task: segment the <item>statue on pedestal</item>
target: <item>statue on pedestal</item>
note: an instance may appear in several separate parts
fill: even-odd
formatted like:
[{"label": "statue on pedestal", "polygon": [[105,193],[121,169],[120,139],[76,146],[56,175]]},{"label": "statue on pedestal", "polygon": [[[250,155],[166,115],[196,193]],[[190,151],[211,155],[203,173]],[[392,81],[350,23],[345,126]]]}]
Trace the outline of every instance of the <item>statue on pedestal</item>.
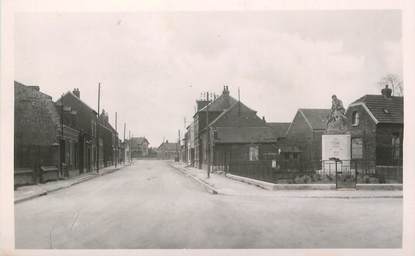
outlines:
[{"label": "statue on pedestal", "polygon": [[341,100],[336,97],[338,96],[334,95],[332,97],[332,106],[329,114],[327,118],[327,133],[329,134],[344,133],[347,129],[347,118],[345,115],[345,109]]}]

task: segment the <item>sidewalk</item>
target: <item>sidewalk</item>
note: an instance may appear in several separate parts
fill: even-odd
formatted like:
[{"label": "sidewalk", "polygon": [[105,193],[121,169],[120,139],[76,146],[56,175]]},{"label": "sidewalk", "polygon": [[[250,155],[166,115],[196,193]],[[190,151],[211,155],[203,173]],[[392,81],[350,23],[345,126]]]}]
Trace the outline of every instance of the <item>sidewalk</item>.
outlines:
[{"label": "sidewalk", "polygon": [[207,178],[207,171],[191,167],[187,167],[185,164],[173,162],[171,166],[193,179],[201,185],[212,194],[219,194],[233,196],[237,195],[246,196],[264,196],[281,197],[304,198],[341,198],[345,199],[356,198],[403,198],[403,192],[399,190],[316,190],[267,190],[258,186],[252,185],[231,179],[222,174],[211,173],[209,178]]},{"label": "sidewalk", "polygon": [[120,164],[122,165],[112,166],[100,169],[98,173],[94,172],[85,173],[75,177],[69,179],[53,181],[42,184],[33,185],[18,187],[14,192],[14,202],[15,204],[41,196],[45,195],[52,192],[70,187],[77,184],[87,181],[91,179],[111,173],[116,171],[128,165],[127,163],[126,165]]}]

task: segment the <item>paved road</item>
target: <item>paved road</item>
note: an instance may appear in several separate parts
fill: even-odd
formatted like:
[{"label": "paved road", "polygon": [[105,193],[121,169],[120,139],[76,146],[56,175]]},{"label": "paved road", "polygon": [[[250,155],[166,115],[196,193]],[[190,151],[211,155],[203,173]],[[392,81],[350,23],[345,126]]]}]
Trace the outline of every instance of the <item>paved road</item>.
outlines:
[{"label": "paved road", "polygon": [[180,248],[381,248],[392,248],[401,247],[402,213],[402,199],[391,198],[365,199],[292,198],[252,196],[229,196],[208,194],[196,183],[161,161],[137,161],[133,166],[45,196],[15,205],[16,231],[16,249],[29,248],[101,249]]}]

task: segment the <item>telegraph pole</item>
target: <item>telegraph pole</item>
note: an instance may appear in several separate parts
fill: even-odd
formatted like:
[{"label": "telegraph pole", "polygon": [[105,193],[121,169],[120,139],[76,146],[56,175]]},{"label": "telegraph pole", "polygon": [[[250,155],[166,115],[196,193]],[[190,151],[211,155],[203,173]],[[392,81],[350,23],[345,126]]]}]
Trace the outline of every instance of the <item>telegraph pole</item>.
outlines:
[{"label": "telegraph pole", "polygon": [[240,99],[240,89],[238,86],[238,114],[240,117],[240,104],[241,106]]},{"label": "telegraph pole", "polygon": [[65,146],[63,126],[64,122],[63,121],[64,108],[64,104],[63,100],[64,94],[62,94],[61,99],[61,132],[60,149],[60,171],[62,176],[65,176],[63,170],[63,163],[65,155],[64,154],[64,148]]},{"label": "telegraph pole", "polygon": [[117,125],[117,112],[115,112],[115,128],[116,132],[115,141],[115,167],[117,167],[118,157],[118,140]]},{"label": "telegraph pole", "polygon": [[126,130],[126,122],[124,122],[124,133],[123,137],[124,149],[124,157],[123,155],[124,162],[124,166],[126,162],[126,144],[125,140]]},{"label": "telegraph pole", "polygon": [[207,158],[207,164],[208,168],[207,173],[207,178],[210,178],[210,137],[209,120],[209,96],[207,96],[206,114],[206,122],[207,140],[207,145],[206,150]]},{"label": "telegraph pole", "polygon": [[181,143],[180,128],[178,131],[178,150],[179,148],[178,155],[178,162],[180,162],[181,158]]},{"label": "telegraph pole", "polygon": [[97,116],[96,133],[96,160],[97,174],[99,171],[99,126],[100,120],[99,116],[100,108],[100,90],[101,86],[99,82],[98,87],[98,109]]},{"label": "telegraph pole", "polygon": [[131,132],[129,129],[129,138],[128,142],[129,146],[129,161],[131,164]]}]

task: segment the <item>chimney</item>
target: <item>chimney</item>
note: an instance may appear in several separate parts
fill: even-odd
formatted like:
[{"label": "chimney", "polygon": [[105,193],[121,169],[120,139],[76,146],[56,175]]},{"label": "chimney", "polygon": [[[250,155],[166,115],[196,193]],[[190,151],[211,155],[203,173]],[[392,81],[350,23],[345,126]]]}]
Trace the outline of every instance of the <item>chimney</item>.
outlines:
[{"label": "chimney", "polygon": [[264,122],[265,124],[266,121],[265,116],[263,116],[262,119]]},{"label": "chimney", "polygon": [[385,88],[384,87],[381,91],[381,93],[384,97],[385,98],[391,98],[392,94],[392,90],[388,87],[388,83],[387,85],[386,83]]},{"label": "chimney", "polygon": [[74,88],[73,93],[73,94],[79,98],[80,98],[80,92],[78,88]]}]

